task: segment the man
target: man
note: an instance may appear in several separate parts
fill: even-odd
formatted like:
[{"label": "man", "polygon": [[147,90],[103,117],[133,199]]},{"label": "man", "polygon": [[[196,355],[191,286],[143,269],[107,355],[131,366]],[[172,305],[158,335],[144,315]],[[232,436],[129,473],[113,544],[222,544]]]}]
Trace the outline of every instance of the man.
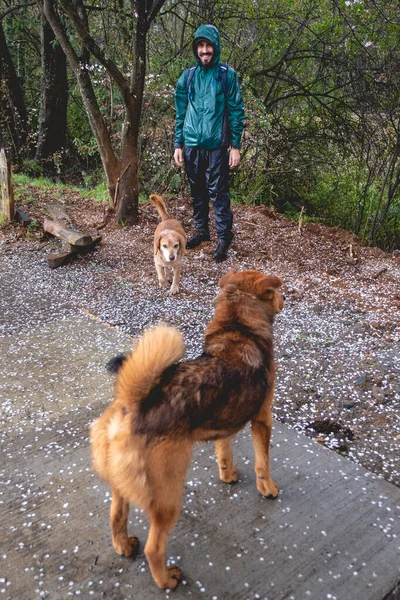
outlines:
[{"label": "man", "polygon": [[213,255],[214,260],[221,262],[227,259],[228,249],[233,237],[232,228],[233,216],[230,206],[229,181],[229,167],[236,167],[240,160],[240,145],[244,122],[244,108],[236,72],[226,65],[220,65],[220,39],[218,31],[213,25],[202,25],[195,31],[193,50],[196,60],[196,66],[184,71],[178,81],[175,95],[176,115],[174,160],[179,167],[184,163],[190,186],[193,206],[193,213],[196,232],[187,242],[187,248],[194,248],[204,241],[209,241],[209,199],[213,203],[218,244]]}]

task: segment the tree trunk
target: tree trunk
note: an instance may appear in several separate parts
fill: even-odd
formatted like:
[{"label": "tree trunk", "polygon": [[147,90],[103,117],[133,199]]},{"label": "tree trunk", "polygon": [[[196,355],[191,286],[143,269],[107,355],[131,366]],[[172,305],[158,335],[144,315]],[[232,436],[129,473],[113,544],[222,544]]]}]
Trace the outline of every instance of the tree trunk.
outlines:
[{"label": "tree trunk", "polygon": [[91,128],[96,140],[106,176],[110,196],[117,209],[117,221],[124,224],[135,224],[138,219],[138,141],[146,68],[146,36],[151,23],[166,0],[132,0],[131,5],[135,21],[132,28],[133,34],[133,67],[130,85],[123,73],[109,57],[106,49],[101,48],[95,38],[91,36],[85,7],[82,0],[59,0],[69,20],[69,26],[78,38],[82,46],[102,64],[120,91],[125,111],[125,116],[121,139],[121,160],[117,159],[112,147],[110,134],[97,102],[86,62],[79,59],[69,39],[67,30],[54,8],[54,0],[36,0],[39,6],[49,22],[76,76]]},{"label": "tree trunk", "polygon": [[68,62],[76,77],[82,97],[91,128],[96,140],[105,173],[107,186],[111,199],[114,200],[117,181],[120,174],[120,167],[119,162],[114,153],[106,123],[102,117],[92,85],[88,70],[87,65],[80,60],[68,38],[66,31],[60,19],[58,14],[54,9],[53,0],[38,0],[38,4],[53,30],[54,34],[67,58]]},{"label": "tree trunk", "polygon": [[[395,183],[393,180],[395,168],[398,156],[398,146],[396,145],[382,184],[374,217],[370,233],[370,240],[373,245],[377,245],[377,234],[383,223],[388,209],[393,199],[393,197],[399,185],[399,174],[397,174]],[[388,188],[387,193],[387,200],[383,209],[381,208],[386,188]]]},{"label": "tree trunk", "polygon": [[138,179],[138,160],[137,143],[135,144],[128,139],[133,137],[125,135],[122,150],[123,157],[122,162],[125,166],[118,181],[118,190],[116,206],[116,219],[118,223],[126,225],[129,224],[136,224],[138,221],[138,200],[139,196]]},{"label": "tree trunk", "polygon": [[2,135],[3,139],[2,144],[7,145],[11,145],[14,153],[18,156],[22,151],[26,143],[29,129],[28,125],[29,121],[22,88],[19,81],[7,44],[3,28],[2,21],[0,21],[0,120]]},{"label": "tree trunk", "polygon": [[122,131],[121,150],[121,179],[119,183],[119,192],[117,200],[117,222],[135,224],[138,220],[139,177],[138,168],[139,164],[138,157],[138,144],[141,114],[145,82],[146,62],[146,36],[148,29],[148,25],[143,16],[145,12],[141,11],[137,18],[133,44],[133,59],[134,67],[132,72],[130,93],[124,94],[123,99],[125,111],[125,119]]},{"label": "tree trunk", "polygon": [[38,142],[35,159],[42,162],[46,172],[54,175],[57,161],[56,155],[62,152],[66,144],[67,115],[68,90],[66,57],[59,43],[55,43],[55,36],[46,18],[42,13],[41,22],[42,79],[41,86],[42,100],[40,114],[38,136]]}]

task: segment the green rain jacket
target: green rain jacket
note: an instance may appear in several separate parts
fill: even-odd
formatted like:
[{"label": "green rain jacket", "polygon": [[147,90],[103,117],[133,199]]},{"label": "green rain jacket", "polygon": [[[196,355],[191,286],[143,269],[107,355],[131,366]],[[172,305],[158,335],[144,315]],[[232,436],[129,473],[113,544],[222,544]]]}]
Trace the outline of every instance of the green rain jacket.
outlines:
[{"label": "green rain jacket", "polygon": [[[240,148],[241,137],[244,123],[244,108],[237,75],[232,68],[228,67],[226,96],[221,82],[220,71],[220,38],[217,28],[212,25],[201,25],[195,32],[193,47],[197,65],[191,84],[190,98],[188,94],[187,83],[189,69],[183,72],[178,81],[175,94],[176,118],[174,148],[191,147],[199,147],[209,150],[229,145],[235,148]],[[207,39],[213,45],[214,51],[213,61],[205,68],[197,56],[197,44],[200,39]],[[229,130],[224,125],[224,114],[226,114]]]}]

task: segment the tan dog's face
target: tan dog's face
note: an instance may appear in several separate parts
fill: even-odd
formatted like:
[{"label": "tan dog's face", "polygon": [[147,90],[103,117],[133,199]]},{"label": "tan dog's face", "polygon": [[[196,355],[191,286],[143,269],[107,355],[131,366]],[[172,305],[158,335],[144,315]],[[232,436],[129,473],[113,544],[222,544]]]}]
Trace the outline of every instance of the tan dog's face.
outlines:
[{"label": "tan dog's face", "polygon": [[159,249],[165,262],[175,262],[182,253],[181,243],[180,237],[177,233],[173,232],[169,232],[160,236],[159,241]]}]

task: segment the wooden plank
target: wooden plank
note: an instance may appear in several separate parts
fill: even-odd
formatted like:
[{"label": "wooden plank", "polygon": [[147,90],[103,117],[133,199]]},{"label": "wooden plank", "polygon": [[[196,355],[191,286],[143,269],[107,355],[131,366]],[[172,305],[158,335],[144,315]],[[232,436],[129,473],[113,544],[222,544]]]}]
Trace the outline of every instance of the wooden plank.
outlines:
[{"label": "wooden plank", "polygon": [[93,238],[92,239],[92,243],[82,247],[83,246],[78,246],[71,244],[69,244],[69,250],[72,252],[77,252],[82,253],[90,251],[98,244],[101,242],[102,238],[100,235]]},{"label": "wooden plank", "polygon": [[82,232],[72,229],[67,229],[64,224],[57,221],[45,218],[43,223],[43,227],[45,231],[75,246],[87,246],[92,244],[93,240],[91,236]]},{"label": "wooden plank", "polygon": [[50,268],[57,268],[57,267],[67,263],[68,262],[74,257],[75,257],[77,253],[75,252],[67,252],[63,253],[50,253],[47,255],[47,259],[48,265]]},{"label": "wooden plank", "polygon": [[72,222],[66,211],[64,206],[60,204],[48,204],[46,208],[51,218],[70,227],[69,228],[73,229]]},{"label": "wooden plank", "polygon": [[7,223],[14,219],[15,205],[14,207],[14,194],[12,174],[11,158],[3,147],[0,151],[0,168],[1,190],[1,197],[0,212]]}]

